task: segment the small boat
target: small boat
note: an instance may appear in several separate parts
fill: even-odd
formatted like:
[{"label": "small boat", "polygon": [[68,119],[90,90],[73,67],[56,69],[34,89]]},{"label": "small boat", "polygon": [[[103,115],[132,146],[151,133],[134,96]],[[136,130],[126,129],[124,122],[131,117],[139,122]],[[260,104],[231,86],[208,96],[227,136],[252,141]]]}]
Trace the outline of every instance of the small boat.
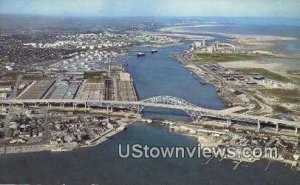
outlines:
[{"label": "small boat", "polygon": [[141,52],[139,52],[138,54],[137,52],[137,57],[141,57],[145,56],[145,53]]},{"label": "small boat", "polygon": [[153,54],[158,52],[158,49],[152,49],[151,52]]}]

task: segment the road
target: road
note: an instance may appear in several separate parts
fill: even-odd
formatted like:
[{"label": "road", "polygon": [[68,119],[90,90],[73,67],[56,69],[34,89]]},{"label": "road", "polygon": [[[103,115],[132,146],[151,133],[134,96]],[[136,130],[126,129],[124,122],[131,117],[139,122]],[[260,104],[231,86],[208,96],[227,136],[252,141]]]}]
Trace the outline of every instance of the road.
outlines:
[{"label": "road", "polygon": [[50,131],[48,121],[48,109],[49,108],[45,107],[43,109],[43,124],[45,131],[44,135],[44,139],[46,139],[50,138]]},{"label": "road", "polygon": [[[5,137],[8,137],[8,129],[9,131],[8,127],[12,117],[12,107],[13,109],[12,105],[10,105],[7,110],[7,113],[5,118],[4,129],[4,133]],[[13,91],[10,97],[8,98],[11,99],[16,99],[17,95],[17,91],[20,83],[21,77],[22,79],[22,74],[19,74],[17,78],[14,86]]]},{"label": "road", "polygon": [[229,113],[225,113],[219,110],[208,109],[197,106],[183,100],[175,97],[165,96],[159,96],[140,101],[118,101],[96,100],[58,99],[36,99],[14,100],[0,100],[0,104],[4,104],[8,105],[15,104],[45,104],[43,105],[51,104],[63,104],[86,105],[105,106],[121,108],[142,107],[152,107],[183,110],[192,117],[204,116],[209,117],[227,120],[232,120],[241,121],[247,123],[258,123],[258,121],[264,123],[269,123],[275,125],[282,125],[295,128],[300,128],[300,123],[295,121],[281,120],[267,117],[251,115],[247,114]]}]

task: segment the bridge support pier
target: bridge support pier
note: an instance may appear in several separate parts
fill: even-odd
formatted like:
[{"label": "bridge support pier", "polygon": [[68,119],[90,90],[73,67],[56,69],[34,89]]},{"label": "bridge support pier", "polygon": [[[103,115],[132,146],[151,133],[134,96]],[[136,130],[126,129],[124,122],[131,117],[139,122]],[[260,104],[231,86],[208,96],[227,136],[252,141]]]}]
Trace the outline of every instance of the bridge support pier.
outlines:
[{"label": "bridge support pier", "polygon": [[64,108],[64,103],[60,103],[60,108]]},{"label": "bridge support pier", "polygon": [[296,126],[295,131],[295,135],[298,135],[298,128]]},{"label": "bridge support pier", "polygon": [[140,113],[141,109],[140,106],[137,106],[137,113]]},{"label": "bridge support pier", "polygon": [[257,120],[257,132],[259,132],[261,128],[260,120]]},{"label": "bridge support pier", "polygon": [[85,113],[87,110],[87,103],[85,102],[84,106],[85,104]]},{"label": "bridge support pier", "polygon": [[197,116],[197,117],[194,122],[198,123],[201,118],[201,116]]},{"label": "bridge support pier", "polygon": [[77,104],[73,103],[73,109],[74,111],[77,107]]},{"label": "bridge support pier", "polygon": [[279,129],[279,125],[280,124],[276,123],[276,133],[278,133]]},{"label": "bridge support pier", "polygon": [[231,124],[231,120],[227,119],[226,125],[228,129],[230,127],[232,123]]},{"label": "bridge support pier", "polygon": [[107,113],[112,112],[113,112],[113,107],[111,107],[107,105],[106,109]]},{"label": "bridge support pier", "polygon": [[23,103],[22,102],[22,107],[25,108],[25,104]]}]

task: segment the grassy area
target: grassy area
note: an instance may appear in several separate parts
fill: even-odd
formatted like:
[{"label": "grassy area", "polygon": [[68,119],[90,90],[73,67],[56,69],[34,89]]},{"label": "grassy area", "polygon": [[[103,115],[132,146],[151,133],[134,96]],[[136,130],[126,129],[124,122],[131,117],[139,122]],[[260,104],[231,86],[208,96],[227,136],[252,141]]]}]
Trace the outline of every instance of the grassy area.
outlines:
[{"label": "grassy area", "polygon": [[238,69],[238,71],[240,71],[248,75],[252,75],[259,74],[265,76],[267,78],[278,81],[286,83],[290,82],[292,81],[288,78],[280,74],[273,72],[270,71],[262,68],[245,68],[241,69]]},{"label": "grassy area", "polygon": [[257,56],[253,55],[237,53],[201,53],[199,54],[195,54],[193,57],[193,61],[203,63],[211,63],[226,62],[231,61],[248,60],[253,59]]},{"label": "grassy area", "polygon": [[300,77],[300,70],[290,70],[287,72],[291,75],[295,75],[294,76]]},{"label": "grassy area", "polygon": [[291,70],[289,72],[288,70],[288,74],[292,77],[290,78],[293,79],[296,84],[300,84],[300,70]]},{"label": "grassy area", "polygon": [[102,71],[96,71],[92,72],[85,72],[84,77],[87,81],[89,83],[96,83],[101,81],[107,79],[107,73]]},{"label": "grassy area", "polygon": [[281,89],[260,89],[259,91],[265,95],[277,97],[279,98],[281,102],[288,103],[300,103],[300,90],[298,89],[291,90]]},{"label": "grassy area", "polygon": [[275,105],[273,108],[275,112],[286,114],[290,114],[293,112],[291,110],[285,107],[279,105]]},{"label": "grassy area", "polygon": [[8,81],[4,82],[0,82],[0,86],[13,86],[15,83],[15,81]]},{"label": "grassy area", "polygon": [[14,71],[5,73],[5,75],[6,76],[2,77],[1,78],[0,86],[12,86],[14,85],[18,75],[20,74],[17,72],[12,72]]},{"label": "grassy area", "polygon": [[12,80],[16,80],[18,75],[20,74],[16,72],[9,72],[11,73],[6,73],[5,76],[6,79]]}]

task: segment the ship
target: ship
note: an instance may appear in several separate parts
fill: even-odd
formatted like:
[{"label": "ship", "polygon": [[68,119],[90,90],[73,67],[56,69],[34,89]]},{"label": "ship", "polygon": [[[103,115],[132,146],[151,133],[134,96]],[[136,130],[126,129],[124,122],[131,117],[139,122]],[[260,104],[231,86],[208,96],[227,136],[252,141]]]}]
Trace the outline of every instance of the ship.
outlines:
[{"label": "ship", "polygon": [[139,52],[138,54],[137,52],[137,57],[141,57],[145,56],[145,53],[141,52]]},{"label": "ship", "polygon": [[152,49],[151,52],[153,54],[159,51],[157,50],[159,49]]}]

